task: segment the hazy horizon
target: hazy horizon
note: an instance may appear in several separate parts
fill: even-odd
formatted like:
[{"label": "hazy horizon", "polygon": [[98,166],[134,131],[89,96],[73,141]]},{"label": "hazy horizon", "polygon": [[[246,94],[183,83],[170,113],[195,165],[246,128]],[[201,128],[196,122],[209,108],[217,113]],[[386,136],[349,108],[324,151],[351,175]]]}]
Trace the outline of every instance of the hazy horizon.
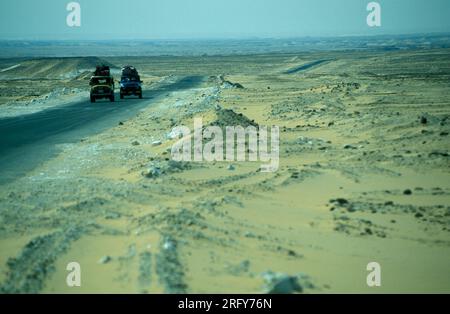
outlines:
[{"label": "hazy horizon", "polygon": [[395,37],[416,38],[420,36],[437,37],[450,36],[450,31],[448,32],[398,33],[372,34],[331,35],[311,36],[306,35],[302,36],[274,36],[260,37],[256,36],[240,37],[191,37],[179,38],[175,37],[171,38],[135,38],[131,39],[123,37],[124,38],[79,38],[28,38],[0,38],[0,41],[7,42],[23,41],[32,42],[90,42],[94,43],[109,42],[140,42],[144,43],[157,42],[193,42],[197,41],[201,42],[216,41],[247,41],[282,40],[311,40],[345,38],[381,38],[390,36]]},{"label": "hazy horizon", "polygon": [[0,2],[0,40],[191,40],[288,38],[360,36],[383,35],[400,35],[450,32],[450,19],[446,16],[450,11],[450,0],[435,0],[431,1],[415,0],[379,1],[382,11],[382,27],[369,28],[366,22],[368,0],[348,0],[344,2],[329,0],[230,0],[226,2],[206,0],[183,1],[179,0],[137,0],[130,2],[115,0],[79,0],[81,7],[81,27],[70,28],[66,24],[66,5],[71,1],[47,0],[36,1],[18,0],[12,2]]}]

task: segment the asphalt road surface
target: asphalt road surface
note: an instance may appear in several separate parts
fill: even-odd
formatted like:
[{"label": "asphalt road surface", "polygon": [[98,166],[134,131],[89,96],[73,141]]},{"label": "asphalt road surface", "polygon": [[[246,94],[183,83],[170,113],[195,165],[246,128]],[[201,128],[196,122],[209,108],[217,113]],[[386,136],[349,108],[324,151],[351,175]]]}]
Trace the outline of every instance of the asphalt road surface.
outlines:
[{"label": "asphalt road surface", "polygon": [[116,95],[116,101],[102,100],[91,104],[88,98],[86,101],[72,103],[67,105],[45,110],[31,114],[0,119],[0,184],[13,180],[23,175],[51,156],[55,153],[55,144],[76,142],[85,137],[102,131],[134,116],[142,109],[150,104],[152,99],[164,96],[169,92],[193,88],[203,81],[203,77],[195,76],[189,76],[170,84],[164,84],[156,89],[144,91],[144,99],[126,98],[121,100]]}]

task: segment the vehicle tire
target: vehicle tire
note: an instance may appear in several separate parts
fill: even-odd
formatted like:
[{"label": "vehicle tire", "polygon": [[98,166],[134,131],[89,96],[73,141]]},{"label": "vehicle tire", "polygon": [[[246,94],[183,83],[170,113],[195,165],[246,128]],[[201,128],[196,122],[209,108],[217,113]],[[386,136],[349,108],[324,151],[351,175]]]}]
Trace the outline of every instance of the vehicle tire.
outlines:
[{"label": "vehicle tire", "polygon": [[139,99],[142,99],[143,98],[142,91],[139,95]]},{"label": "vehicle tire", "polygon": [[97,102],[96,101],[95,97],[91,96],[90,98],[90,102],[93,103]]},{"label": "vehicle tire", "polygon": [[120,99],[124,99],[124,95],[122,94],[120,94]]},{"label": "vehicle tire", "polygon": [[115,100],[115,98],[113,94],[111,97],[110,95],[110,102],[114,102]]}]

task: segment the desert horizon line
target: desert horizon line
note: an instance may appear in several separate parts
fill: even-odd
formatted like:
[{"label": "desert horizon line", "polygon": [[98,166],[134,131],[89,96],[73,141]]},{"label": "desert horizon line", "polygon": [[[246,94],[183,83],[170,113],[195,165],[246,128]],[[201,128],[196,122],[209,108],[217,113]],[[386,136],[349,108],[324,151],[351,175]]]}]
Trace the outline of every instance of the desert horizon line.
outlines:
[{"label": "desert horizon line", "polygon": [[198,37],[172,37],[150,38],[139,37],[131,38],[69,38],[36,38],[24,37],[18,38],[0,37],[0,41],[7,42],[21,41],[42,42],[47,42],[51,41],[58,42],[109,42],[132,41],[140,42],[163,41],[226,41],[265,40],[288,40],[321,39],[346,38],[381,38],[389,36],[402,37],[431,36],[450,36],[450,31],[435,31],[431,32],[414,32],[410,33],[406,32],[396,33],[359,34],[324,35],[307,35],[279,36],[250,36],[236,37],[232,36],[216,37],[212,36]]}]

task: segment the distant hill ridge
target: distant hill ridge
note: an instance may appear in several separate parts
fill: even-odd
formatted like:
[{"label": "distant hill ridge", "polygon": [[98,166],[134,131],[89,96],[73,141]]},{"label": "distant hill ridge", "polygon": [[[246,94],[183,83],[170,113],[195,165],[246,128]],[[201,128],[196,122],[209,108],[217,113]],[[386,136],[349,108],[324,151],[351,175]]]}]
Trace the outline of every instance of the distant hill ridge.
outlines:
[{"label": "distant hill ridge", "polygon": [[44,78],[48,79],[53,78],[74,78],[85,72],[89,72],[92,73],[97,65],[107,65],[113,70],[120,70],[120,68],[105,60],[97,57],[72,57],[56,58],[51,57],[47,58],[42,58],[32,59],[20,62],[20,64],[4,72],[0,73],[1,76],[9,78],[19,78],[23,77],[32,78]]}]

